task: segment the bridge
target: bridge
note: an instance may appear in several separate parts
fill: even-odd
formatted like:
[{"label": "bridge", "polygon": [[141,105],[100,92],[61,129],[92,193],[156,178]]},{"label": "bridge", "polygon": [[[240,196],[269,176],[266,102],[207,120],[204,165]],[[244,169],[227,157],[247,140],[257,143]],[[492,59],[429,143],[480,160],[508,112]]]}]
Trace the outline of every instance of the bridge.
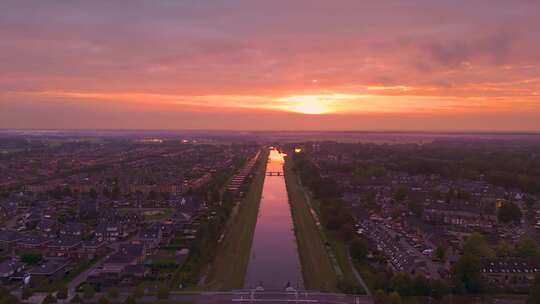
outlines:
[{"label": "bridge", "polygon": [[285,174],[281,171],[267,171],[266,174],[266,176],[282,176]]},{"label": "bridge", "polygon": [[[171,291],[167,300],[187,302],[198,304],[269,304],[273,303],[294,304],[373,304],[373,299],[365,295],[356,295],[310,291],[267,291],[245,290],[238,290],[229,292],[201,292],[197,293],[187,292],[179,292]],[[153,295],[146,295],[137,299],[137,303],[155,303],[158,301],[157,296]],[[131,293],[121,293],[120,299],[127,297]]]}]

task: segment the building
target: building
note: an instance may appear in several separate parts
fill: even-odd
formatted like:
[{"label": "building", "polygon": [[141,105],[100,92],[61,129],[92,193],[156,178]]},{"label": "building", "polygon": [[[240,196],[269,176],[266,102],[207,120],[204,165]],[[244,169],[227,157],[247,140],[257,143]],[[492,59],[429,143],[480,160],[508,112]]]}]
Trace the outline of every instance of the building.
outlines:
[{"label": "building", "polygon": [[78,258],[78,250],[82,245],[82,241],[80,238],[69,236],[63,236],[53,240],[52,242],[48,244],[47,249],[48,247],[48,256],[61,257]]}]

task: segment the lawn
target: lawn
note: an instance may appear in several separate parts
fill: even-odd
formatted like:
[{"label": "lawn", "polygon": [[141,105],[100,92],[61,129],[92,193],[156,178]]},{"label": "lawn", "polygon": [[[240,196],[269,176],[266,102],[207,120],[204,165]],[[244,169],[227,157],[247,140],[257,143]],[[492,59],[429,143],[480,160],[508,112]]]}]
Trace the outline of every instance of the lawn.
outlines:
[{"label": "lawn", "polygon": [[285,168],[285,176],[287,188],[294,225],[295,233],[301,262],[304,284],[304,288],[309,290],[332,291],[337,291],[338,276],[326,251],[325,243],[314,218],[311,213],[303,191],[296,175],[292,169],[290,161],[286,161]]},{"label": "lawn", "polygon": [[252,181],[246,196],[240,203],[238,210],[230,219],[226,229],[225,236],[218,246],[214,261],[210,267],[206,281],[206,288],[212,290],[230,290],[243,288],[245,275],[249,261],[251,251],[251,247],[255,229],[265,176],[266,160],[268,157],[268,152],[262,154],[255,176]]},{"label": "lawn", "polygon": [[162,220],[170,219],[174,213],[174,209],[170,208],[163,208],[159,209],[146,211],[143,211],[143,215],[146,221],[155,222],[164,221]]},{"label": "lawn", "polygon": [[349,285],[354,286],[361,288],[359,283],[354,275],[353,270],[354,265],[350,263],[348,258],[347,251],[348,249],[346,243],[333,233],[327,231],[328,241],[330,244],[340,267],[343,272],[344,279]]}]

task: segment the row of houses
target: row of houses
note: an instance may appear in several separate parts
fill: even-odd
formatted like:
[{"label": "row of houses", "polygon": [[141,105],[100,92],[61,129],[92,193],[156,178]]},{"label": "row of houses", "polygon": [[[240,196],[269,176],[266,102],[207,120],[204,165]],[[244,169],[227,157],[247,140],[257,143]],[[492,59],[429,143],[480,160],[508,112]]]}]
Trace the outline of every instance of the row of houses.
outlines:
[{"label": "row of houses", "polygon": [[253,158],[248,161],[245,165],[231,180],[227,186],[227,190],[233,193],[237,193],[245,183],[247,178],[252,172],[253,168],[257,161],[260,155],[260,150]]},{"label": "row of houses", "polygon": [[6,260],[0,263],[0,281],[3,283],[7,283],[13,281],[20,281],[24,280],[32,286],[35,286],[44,282],[49,283],[59,280],[68,275],[70,271],[72,271],[75,266],[72,260],[65,258],[49,258],[38,265],[30,266],[16,260]]},{"label": "row of houses", "polygon": [[53,239],[34,233],[20,233],[16,231],[8,230],[2,230],[0,233],[0,247],[4,253],[15,257],[17,252],[28,253],[38,253],[45,256],[60,257],[66,257],[78,259],[91,259],[100,254],[106,249],[106,242],[98,239],[84,240],[79,237],[73,236],[61,236]]}]

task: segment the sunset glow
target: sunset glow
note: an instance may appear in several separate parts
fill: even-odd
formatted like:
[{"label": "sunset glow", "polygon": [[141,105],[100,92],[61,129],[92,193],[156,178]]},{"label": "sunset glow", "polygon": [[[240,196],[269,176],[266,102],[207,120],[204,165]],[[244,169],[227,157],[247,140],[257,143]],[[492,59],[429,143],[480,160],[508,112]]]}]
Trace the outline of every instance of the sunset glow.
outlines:
[{"label": "sunset glow", "polygon": [[294,96],[290,97],[284,98],[282,100],[289,104],[283,107],[286,110],[306,114],[324,114],[330,112],[328,102],[321,98],[317,96]]},{"label": "sunset glow", "polygon": [[[58,7],[38,1],[29,6],[17,1],[6,1],[0,13],[0,36],[2,71],[0,75],[0,128],[159,128],[245,129],[272,128],[276,120],[283,129],[315,129],[324,121],[324,128],[351,129],[486,130],[493,129],[538,131],[540,125],[540,44],[532,28],[540,28],[540,22],[535,13],[540,10],[540,3],[498,2],[487,9],[484,4],[465,2],[467,14],[456,3],[418,0],[404,3],[348,1],[338,4],[322,1],[257,3],[246,1],[224,4],[174,2],[130,5],[127,13],[125,4],[91,0],[81,5],[60,1]],[[136,24],[127,16],[138,16]]]}]

